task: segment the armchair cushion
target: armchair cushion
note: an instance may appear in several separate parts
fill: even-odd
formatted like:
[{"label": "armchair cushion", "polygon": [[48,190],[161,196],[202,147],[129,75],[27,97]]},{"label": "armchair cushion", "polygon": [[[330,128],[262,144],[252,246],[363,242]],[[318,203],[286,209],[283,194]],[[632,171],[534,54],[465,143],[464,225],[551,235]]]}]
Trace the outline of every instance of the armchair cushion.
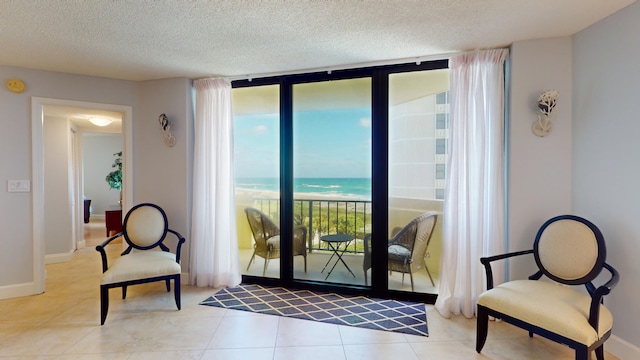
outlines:
[{"label": "armchair cushion", "polygon": [[140,252],[133,252],[125,256],[121,256],[114,260],[110,267],[102,276],[101,285],[110,284],[139,279],[178,274],[181,274],[181,266],[176,260],[176,255],[172,253],[163,251],[142,251]]},{"label": "armchair cushion", "polygon": [[266,244],[267,242],[267,248],[272,251],[275,250],[279,250],[280,248],[280,235],[275,235],[268,239],[267,238]]},{"label": "armchair cushion", "polygon": [[389,260],[402,263],[409,263],[411,256],[411,250],[403,246],[399,245],[388,245],[388,256]]},{"label": "armchair cushion", "polygon": [[497,309],[504,314],[558,334],[588,346],[595,343],[612,328],[613,318],[609,310],[600,304],[600,313],[598,329],[598,334],[588,322],[591,297],[566,286],[548,282],[535,280],[516,280],[504,283],[481,294],[478,300],[478,304],[491,309]]}]

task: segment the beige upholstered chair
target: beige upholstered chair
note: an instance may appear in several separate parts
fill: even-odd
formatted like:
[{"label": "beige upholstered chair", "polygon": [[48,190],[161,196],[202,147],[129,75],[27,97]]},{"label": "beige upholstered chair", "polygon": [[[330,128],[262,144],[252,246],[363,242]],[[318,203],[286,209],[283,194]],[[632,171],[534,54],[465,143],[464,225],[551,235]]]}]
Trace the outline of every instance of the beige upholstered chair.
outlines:
[{"label": "beige upholstered chair", "polygon": [[[101,309],[101,326],[105,322],[109,305],[109,288],[122,287],[122,299],[126,298],[127,286],[158,281],[165,281],[167,290],[170,291],[170,280],[174,281],[175,302],[179,311],[181,307],[180,298],[180,249],[185,240],[179,233],[168,228],[168,221],[165,212],[156,204],[145,203],[134,206],[128,213],[124,219],[122,232],[111,237],[95,248],[101,254],[103,273],[100,287]],[[128,246],[120,255],[109,264],[105,248],[108,244],[120,236],[124,238]],[[169,233],[173,234],[177,240],[176,253],[171,253],[168,247],[163,243]]]},{"label": "beige upholstered chair", "polygon": [[[588,359],[591,351],[595,350],[598,360],[604,359],[603,343],[610,337],[613,321],[611,313],[603,304],[603,296],[608,294],[618,281],[619,276],[616,270],[606,263],[606,249],[603,236],[598,228],[586,219],[571,215],[563,215],[551,219],[544,223],[538,232],[531,250],[511,253],[480,259],[486,270],[488,290],[481,294],[478,299],[476,349],[478,353],[482,350],[487,336],[489,315],[498,318],[529,331],[530,337],[535,333],[554,341],[568,345],[576,351],[575,359]],[[516,280],[507,282],[494,287],[491,262],[511,257],[532,254],[539,270],[527,280]],[[608,270],[611,277],[604,285],[596,287],[592,282],[604,269]],[[574,290],[570,287],[561,285],[585,285],[588,294]],[[538,280],[544,275],[554,282]]]},{"label": "beige upholstered chair", "polygon": [[[247,267],[247,271],[257,255],[265,259],[263,270],[264,277],[270,259],[280,258],[280,231],[278,226],[265,214],[259,210],[248,206],[245,211],[254,239],[254,251]],[[307,256],[306,245],[307,229],[303,226],[294,226],[293,253],[294,256],[300,255],[304,257],[304,271],[307,272]]]},{"label": "beige upholstered chair", "polygon": [[[414,291],[413,273],[422,269],[426,270],[433,287],[434,282],[425,261],[425,258],[437,219],[437,212],[430,211],[422,214],[410,222],[402,228],[397,227],[392,230],[392,238],[388,240],[388,268],[389,272],[396,271],[403,273],[402,280],[404,284],[404,274],[409,272],[412,291]],[[364,238],[364,253],[363,268],[365,280],[365,284],[368,285],[368,279],[367,272],[371,267],[371,246],[370,241],[371,235],[367,234]]]}]

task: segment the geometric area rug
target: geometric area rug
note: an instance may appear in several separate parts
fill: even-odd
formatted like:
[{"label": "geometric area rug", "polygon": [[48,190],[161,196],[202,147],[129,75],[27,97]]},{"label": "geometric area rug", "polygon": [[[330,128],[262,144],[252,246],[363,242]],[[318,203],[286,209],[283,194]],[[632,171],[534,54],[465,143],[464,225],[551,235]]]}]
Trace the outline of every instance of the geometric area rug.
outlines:
[{"label": "geometric area rug", "polygon": [[346,325],[371,329],[390,331],[423,336],[428,336],[425,304],[384,299],[369,298],[364,296],[343,295],[332,293],[320,293],[307,290],[293,290],[280,287],[272,287],[249,284],[242,284],[237,287],[221,289],[217,293],[201,302],[202,305],[296,318],[342,325]]}]

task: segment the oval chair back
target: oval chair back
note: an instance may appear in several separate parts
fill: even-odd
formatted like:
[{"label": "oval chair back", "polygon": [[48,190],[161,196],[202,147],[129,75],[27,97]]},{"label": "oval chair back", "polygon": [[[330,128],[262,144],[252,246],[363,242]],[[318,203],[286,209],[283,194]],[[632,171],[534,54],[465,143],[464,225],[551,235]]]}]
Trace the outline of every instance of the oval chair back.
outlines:
[{"label": "oval chair back", "polygon": [[586,219],[572,215],[562,215],[550,219],[543,224],[537,233],[534,244],[534,258],[539,268],[544,275],[553,280],[562,283],[572,285],[580,285],[591,281],[602,271],[606,258],[606,247],[603,235],[595,225]]},{"label": "oval chair back", "polygon": [[160,245],[166,237],[168,230],[168,221],[166,213],[157,205],[149,203],[135,205],[127,214],[123,222],[123,235],[125,240],[129,246],[139,250],[145,250],[153,248]]}]

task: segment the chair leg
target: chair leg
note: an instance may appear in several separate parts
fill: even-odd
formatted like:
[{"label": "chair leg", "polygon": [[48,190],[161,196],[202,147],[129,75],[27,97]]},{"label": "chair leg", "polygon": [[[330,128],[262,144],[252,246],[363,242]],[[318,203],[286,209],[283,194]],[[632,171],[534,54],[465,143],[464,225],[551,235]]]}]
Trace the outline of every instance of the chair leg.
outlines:
[{"label": "chair leg", "polygon": [[304,272],[307,273],[307,258],[306,251],[304,255],[303,253],[304,261]]},{"label": "chair leg", "polygon": [[415,292],[414,288],[414,284],[412,272],[409,272],[411,285],[412,292]]},{"label": "chair leg", "polygon": [[596,359],[599,360],[603,360],[605,359],[604,354],[604,347],[602,344],[601,346],[595,349]]},{"label": "chair leg", "polygon": [[166,282],[166,286],[167,292],[170,292],[171,287],[170,283],[170,279],[167,279]]},{"label": "chair leg", "polygon": [[108,293],[109,289],[101,285],[100,290],[101,312],[101,325],[104,325],[107,316],[109,304],[109,295]]},{"label": "chair leg", "polygon": [[174,279],[174,291],[175,299],[178,310],[181,310],[181,296],[180,279],[180,275],[177,275]]},{"label": "chair leg", "polygon": [[122,299],[124,300],[126,297],[127,290],[127,286],[125,285],[123,285],[122,288]]},{"label": "chair leg", "polygon": [[365,282],[365,286],[368,286],[368,277],[367,270],[364,270],[364,276]]},{"label": "chair leg", "polygon": [[489,317],[487,313],[485,308],[481,306],[477,306],[477,323],[476,346],[476,352],[480,353],[486,341],[488,330],[488,323]]},{"label": "chair leg", "polygon": [[267,267],[268,266],[268,262],[269,262],[268,258],[265,258],[265,261],[263,271],[263,277],[265,276]]},{"label": "chair leg", "polygon": [[254,260],[255,256],[255,249],[251,257],[246,270],[248,271],[251,265]]},{"label": "chair leg", "polygon": [[590,356],[589,351],[588,351],[586,346],[582,347],[579,347],[575,349],[575,359],[578,360],[589,360]]},{"label": "chair leg", "polygon": [[426,265],[425,263],[425,268],[426,270],[432,285],[433,286],[435,286],[435,284],[432,278],[432,275],[431,275],[429,270],[427,266]]}]

